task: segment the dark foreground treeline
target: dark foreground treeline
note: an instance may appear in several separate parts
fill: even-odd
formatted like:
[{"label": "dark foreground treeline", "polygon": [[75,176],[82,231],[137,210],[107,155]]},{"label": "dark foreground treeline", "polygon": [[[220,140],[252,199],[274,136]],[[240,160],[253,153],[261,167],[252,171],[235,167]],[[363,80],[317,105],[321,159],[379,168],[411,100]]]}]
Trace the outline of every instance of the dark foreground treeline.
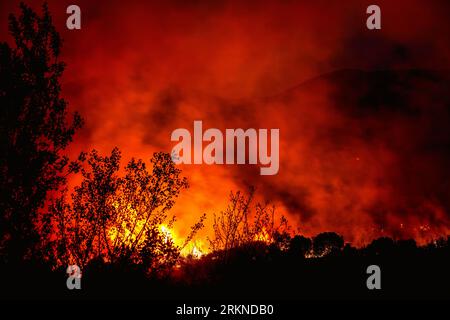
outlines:
[{"label": "dark foreground treeline", "polygon": [[[228,251],[226,255],[222,252],[211,254],[199,259],[185,259],[171,272],[159,277],[150,277],[140,265],[124,263],[107,264],[93,260],[84,268],[81,283],[81,290],[69,290],[66,285],[67,274],[65,268],[52,271],[46,266],[30,262],[15,266],[3,264],[0,268],[2,276],[1,295],[2,299],[136,299],[184,300],[251,299],[288,300],[309,299],[450,299],[450,238],[440,240],[423,247],[417,247],[413,240],[394,241],[389,238],[379,238],[366,247],[357,249],[348,245],[341,247],[331,247],[323,257],[304,257],[305,247],[296,245],[300,237],[296,237],[291,240],[291,246],[282,250],[276,244],[252,243]],[[381,268],[381,290],[368,290],[365,281],[370,275],[366,273],[367,267],[374,264]]]}]

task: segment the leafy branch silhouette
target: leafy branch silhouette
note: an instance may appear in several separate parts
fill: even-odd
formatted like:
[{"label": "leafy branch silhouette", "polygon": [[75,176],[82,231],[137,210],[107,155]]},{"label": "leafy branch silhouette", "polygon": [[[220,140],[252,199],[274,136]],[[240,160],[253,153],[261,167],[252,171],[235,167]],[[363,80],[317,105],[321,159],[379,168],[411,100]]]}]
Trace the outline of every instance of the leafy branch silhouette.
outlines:
[{"label": "leafy branch silhouette", "polygon": [[[48,225],[43,229],[60,235],[56,238],[44,233],[40,239],[50,239],[44,242],[45,251],[49,253],[46,258],[52,261],[55,266],[63,265],[69,262],[84,266],[94,259],[100,259],[105,262],[112,263],[125,260],[137,264],[142,264],[152,272],[169,268],[175,264],[180,254],[180,249],[160,228],[165,222],[168,228],[172,228],[176,217],[169,219],[168,212],[173,206],[181,190],[188,187],[187,179],[180,177],[180,170],[176,168],[169,154],[160,152],[154,154],[151,160],[152,167],[150,171],[142,160],[131,159],[125,167],[123,176],[119,176],[120,152],[116,147],[109,156],[101,156],[94,150],[87,155],[82,153],[79,158],[82,181],[74,190],[69,201],[66,193],[54,200],[48,213],[49,218],[43,222]],[[197,231],[203,227],[203,215],[193,227],[185,242],[191,241]]]},{"label": "leafy branch silhouette", "polygon": [[5,42],[0,43],[0,165],[0,193],[2,197],[0,204],[0,248],[5,258],[18,260],[30,255],[38,239],[35,224],[40,209],[44,207],[47,196],[50,192],[55,191],[65,184],[69,160],[62,152],[72,140],[75,131],[82,126],[83,121],[79,114],[75,112],[70,118],[67,109],[67,102],[60,97],[61,88],[59,81],[65,67],[64,63],[59,61],[61,39],[54,26],[46,3],[42,6],[43,13],[41,17],[22,2],[20,6],[21,14],[17,17],[11,14],[9,18],[9,31],[14,40],[15,47],[11,47]]}]

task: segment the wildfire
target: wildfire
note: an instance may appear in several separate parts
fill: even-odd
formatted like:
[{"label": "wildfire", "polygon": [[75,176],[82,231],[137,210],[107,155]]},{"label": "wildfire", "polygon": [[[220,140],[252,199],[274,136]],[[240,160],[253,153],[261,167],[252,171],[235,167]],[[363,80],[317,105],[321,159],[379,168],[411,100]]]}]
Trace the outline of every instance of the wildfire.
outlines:
[{"label": "wildfire", "polygon": [[[194,243],[190,243],[184,246],[184,239],[178,237],[173,229],[174,228],[169,228],[167,224],[162,224],[158,226],[158,230],[166,243],[170,241],[176,246],[181,247],[181,256],[185,257],[190,256],[197,259],[203,256],[207,251],[204,246],[202,241],[195,241]],[[123,241],[126,245],[131,246],[136,240],[137,235],[143,226],[144,221],[137,221],[134,231],[130,230],[125,223],[119,228],[114,227],[110,228],[108,233],[110,241],[113,243],[115,242],[117,238]],[[146,238],[142,236],[139,240],[139,243],[142,243]]]},{"label": "wildfire", "polygon": [[197,259],[201,258],[203,255],[207,253],[207,251],[204,247],[202,240],[198,240],[193,243],[189,244],[182,249],[181,254],[182,256],[186,257],[190,256]]},{"label": "wildfire", "polygon": [[[117,240],[122,241],[125,245],[130,246],[136,242],[137,236],[144,225],[144,221],[138,221],[134,227],[134,231],[129,229],[127,223],[123,222],[120,228],[115,227],[111,227],[108,232],[109,238],[113,244]],[[142,236],[138,241],[138,245],[142,243],[146,238]]]},{"label": "wildfire", "polygon": [[207,251],[204,247],[203,242],[199,240],[188,244],[184,246],[184,239],[180,238],[175,235],[175,231],[164,224],[159,226],[160,233],[164,236],[164,241],[171,241],[177,246],[181,248],[181,256],[186,257],[190,256],[197,259],[202,257]]},{"label": "wildfire", "polygon": [[163,224],[158,227],[159,232],[163,235],[165,243],[171,241],[175,244],[177,244],[177,242],[175,240],[174,232],[168,226],[164,224]]},{"label": "wildfire", "polygon": [[259,233],[255,234],[254,239],[254,241],[258,241],[262,242],[269,243],[271,242],[271,238],[269,233],[267,232],[266,228],[262,228],[262,229]]}]

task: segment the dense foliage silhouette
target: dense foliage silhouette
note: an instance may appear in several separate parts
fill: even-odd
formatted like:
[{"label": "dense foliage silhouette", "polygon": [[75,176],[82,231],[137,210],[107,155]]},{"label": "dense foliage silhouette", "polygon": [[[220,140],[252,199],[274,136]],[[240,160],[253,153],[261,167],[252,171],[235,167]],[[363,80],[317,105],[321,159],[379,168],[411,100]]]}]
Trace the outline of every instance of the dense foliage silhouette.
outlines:
[{"label": "dense foliage silhouette", "polygon": [[75,131],[81,127],[83,121],[77,112],[70,117],[67,111],[67,102],[59,96],[61,90],[59,81],[65,66],[59,59],[61,40],[53,25],[47,5],[43,5],[43,15],[39,16],[25,5],[21,3],[21,15],[17,17],[11,14],[9,18],[9,29],[14,41],[14,48],[4,42],[0,43],[0,176],[0,248],[3,258],[19,260],[25,255],[29,255],[37,240],[37,236],[34,224],[39,209],[43,207],[48,193],[57,190],[65,183],[69,160],[61,153],[71,141]]}]

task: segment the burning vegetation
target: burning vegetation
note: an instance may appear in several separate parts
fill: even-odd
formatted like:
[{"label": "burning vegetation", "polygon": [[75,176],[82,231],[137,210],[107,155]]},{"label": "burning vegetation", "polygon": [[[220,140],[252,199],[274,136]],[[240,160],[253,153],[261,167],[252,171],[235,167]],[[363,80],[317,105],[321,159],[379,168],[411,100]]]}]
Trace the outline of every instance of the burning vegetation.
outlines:
[{"label": "burning vegetation", "polygon": [[[32,261],[31,269],[36,266],[61,270],[74,263],[89,272],[99,266],[98,278],[112,268],[118,267],[122,276],[139,269],[138,279],[162,278],[192,284],[199,280],[209,284],[215,280],[227,283],[229,278],[242,271],[243,277],[234,279],[231,284],[241,285],[256,272],[254,287],[266,293],[266,282],[285,283],[295,278],[303,280],[331,261],[339,261],[347,269],[349,260],[358,259],[365,265],[367,261],[379,257],[397,258],[391,261],[400,262],[405,257],[415,262],[432,260],[429,274],[436,274],[432,268],[448,268],[448,254],[450,239],[445,237],[449,230],[447,206],[430,203],[425,206],[407,202],[407,211],[396,205],[399,201],[394,193],[387,192],[385,201],[371,209],[381,221],[366,241],[376,239],[357,248],[346,242],[337,232],[324,232],[310,237],[294,232],[285,217],[277,213],[274,206],[266,203],[255,203],[255,190],[251,188],[249,193],[231,192],[228,205],[221,211],[213,215],[210,237],[205,241],[197,237],[198,231],[205,227],[206,214],[199,216],[187,235],[178,234],[176,218],[170,212],[182,191],[188,188],[188,182],[167,153],[155,152],[149,165],[142,160],[133,158],[121,168],[121,152],[115,147],[109,155],[102,155],[95,150],[82,154],[72,162],[62,154],[84,122],[79,115],[68,116],[66,101],[59,96],[61,89],[59,83],[65,65],[58,60],[62,41],[52,24],[47,5],[41,17],[23,4],[20,17],[10,16],[10,30],[17,46],[13,48],[4,42],[0,46],[1,116],[0,193],[7,196],[0,200],[0,255],[3,275]],[[302,197],[301,185],[315,185],[327,190],[327,194],[344,198],[360,189],[368,173],[362,167],[354,188],[342,189],[339,180],[350,176],[345,169],[337,178],[334,173],[343,167],[332,162],[333,166],[324,175],[329,180],[334,176],[336,184],[322,184],[323,180],[304,181],[295,188],[285,184],[270,191],[279,195],[287,202]],[[344,209],[358,210],[352,201],[336,207],[331,198],[318,196],[315,200],[322,205],[312,209],[293,204],[292,208],[309,211],[334,209],[322,215],[334,221],[347,214]],[[431,195],[436,185],[447,186],[438,166],[426,189]],[[411,173],[407,170],[405,174],[393,175],[398,184],[418,187],[402,194],[421,194],[420,181],[404,184],[403,177]],[[356,228],[351,219],[346,221],[345,229],[357,229],[360,235],[366,231],[360,224],[370,220],[359,220]],[[79,178],[79,184],[69,191],[67,181],[68,176]],[[448,134],[441,130],[442,144],[435,144],[439,150],[448,145]],[[26,283],[28,274],[37,279],[32,273],[15,271],[17,276]],[[414,240],[401,239],[403,234],[414,234],[420,245]],[[435,198],[448,199],[448,187]],[[414,210],[419,218],[407,218],[409,212]],[[369,105],[366,111],[375,112],[378,107]],[[14,280],[9,288],[21,290]],[[371,187],[367,187],[371,197],[378,199],[378,193],[370,193]],[[333,128],[329,134],[334,136],[341,128]],[[277,277],[266,278],[275,268]],[[48,283],[39,283],[34,288],[42,288]],[[404,214],[391,217],[390,211]],[[384,184],[376,174],[374,181]],[[447,158],[438,157],[447,166]],[[447,104],[438,106],[439,113]],[[413,122],[408,127],[418,130]],[[416,173],[421,166],[409,171]],[[312,166],[310,172],[320,171]],[[295,193],[284,191],[291,187]],[[309,163],[316,163],[315,155]],[[350,164],[349,173],[356,165]],[[355,161],[361,163],[359,155]]]},{"label": "burning vegetation", "polygon": [[71,172],[81,174],[82,180],[79,186],[75,187],[68,200],[67,191],[50,203],[48,212],[44,213],[40,222],[41,239],[45,239],[41,244],[46,258],[56,267],[69,263],[84,266],[94,259],[100,259],[107,263],[111,263],[125,259],[137,264],[142,264],[152,271],[174,266],[184,248],[203,225],[204,215],[193,227],[184,244],[180,244],[173,231],[176,217],[169,217],[168,211],[172,208],[180,191],[188,186],[186,178],[180,178],[180,170],[175,167],[168,154],[156,153],[151,160],[152,167],[150,171],[142,160],[131,159],[125,167],[123,177],[119,173],[121,155],[118,149],[114,149],[110,156],[100,156],[95,150],[88,154],[81,154],[77,162],[72,163],[70,167]]}]

